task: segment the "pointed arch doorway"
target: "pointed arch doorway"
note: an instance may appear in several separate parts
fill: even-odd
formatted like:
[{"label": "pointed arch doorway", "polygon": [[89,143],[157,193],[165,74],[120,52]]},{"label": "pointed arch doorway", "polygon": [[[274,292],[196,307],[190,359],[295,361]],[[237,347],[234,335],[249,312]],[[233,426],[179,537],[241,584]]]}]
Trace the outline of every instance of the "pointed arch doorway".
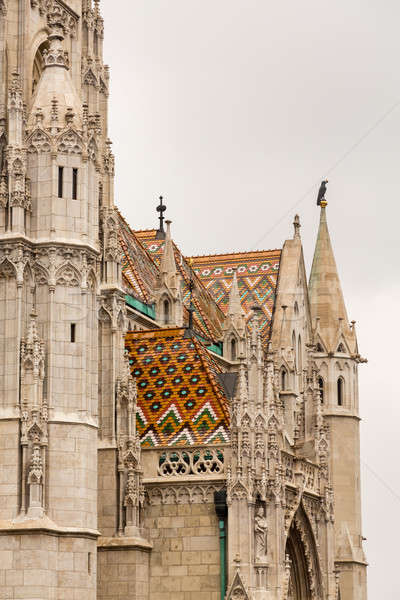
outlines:
[{"label": "pointed arch doorway", "polygon": [[306,514],[302,506],[299,506],[291,525],[286,542],[285,553],[286,557],[290,562],[290,572],[288,586],[287,600],[304,600],[317,599],[321,598],[321,576],[316,546],[314,536]]}]

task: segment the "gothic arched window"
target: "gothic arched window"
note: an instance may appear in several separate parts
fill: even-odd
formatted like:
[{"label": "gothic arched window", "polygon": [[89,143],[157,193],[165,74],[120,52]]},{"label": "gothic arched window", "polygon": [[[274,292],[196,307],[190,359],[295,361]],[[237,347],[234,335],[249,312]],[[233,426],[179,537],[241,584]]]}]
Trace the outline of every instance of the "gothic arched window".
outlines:
[{"label": "gothic arched window", "polygon": [[48,40],[45,40],[38,48],[33,62],[32,73],[32,87],[31,91],[33,95],[36,90],[38,84],[43,70],[44,66],[43,52],[48,49],[49,45]]},{"label": "gothic arched window", "polygon": [[232,337],[231,344],[231,359],[232,361],[236,360],[237,356],[237,347],[236,340],[233,338]]},{"label": "gothic arched window", "polygon": [[295,367],[296,371],[297,369],[297,361],[296,342],[296,338],[295,333],[293,330],[292,336],[292,340],[293,356]]},{"label": "gothic arched window", "polygon": [[320,394],[320,398],[321,404],[324,404],[324,381],[322,377],[319,377],[318,380],[318,386]]},{"label": "gothic arched window", "polygon": [[282,391],[285,391],[287,388],[287,372],[285,368],[283,368],[281,372],[281,387]]},{"label": "gothic arched window", "polygon": [[338,406],[343,406],[344,394],[344,381],[342,377],[339,377],[337,381],[337,402]]},{"label": "gothic arched window", "polygon": [[299,334],[298,341],[298,369],[301,374],[301,372],[303,367],[302,362],[302,350],[301,337]]},{"label": "gothic arched window", "polygon": [[170,321],[170,305],[168,300],[166,298],[163,303],[163,320],[164,324],[168,324]]}]

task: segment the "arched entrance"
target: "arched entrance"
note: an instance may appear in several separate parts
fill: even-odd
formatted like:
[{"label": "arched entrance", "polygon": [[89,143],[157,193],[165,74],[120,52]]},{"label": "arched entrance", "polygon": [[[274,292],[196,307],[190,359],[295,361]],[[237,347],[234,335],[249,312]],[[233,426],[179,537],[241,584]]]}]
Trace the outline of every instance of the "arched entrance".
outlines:
[{"label": "arched entrance", "polygon": [[287,586],[287,600],[318,600],[322,598],[322,590],[321,577],[318,556],[314,536],[310,524],[302,506],[299,507],[293,519],[286,541],[285,553],[287,560],[287,565],[290,569],[289,580]]}]

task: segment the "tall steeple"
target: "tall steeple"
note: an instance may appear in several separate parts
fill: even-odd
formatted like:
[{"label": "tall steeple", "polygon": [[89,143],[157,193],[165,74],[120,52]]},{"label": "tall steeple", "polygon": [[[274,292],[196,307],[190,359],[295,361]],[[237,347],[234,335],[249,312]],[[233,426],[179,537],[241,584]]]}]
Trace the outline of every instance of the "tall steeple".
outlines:
[{"label": "tall steeple", "polygon": [[362,544],[361,504],[360,493],[359,405],[358,392],[358,363],[364,362],[358,353],[354,322],[349,326],[344,300],[328,230],[326,215],[326,201],[323,197],[320,202],[321,209],[320,222],[309,285],[310,302],[314,328],[314,341],[316,348],[314,359],[318,369],[318,382],[321,393],[321,406],[325,421],[329,429],[330,448],[329,467],[335,502],[335,563],[339,572],[340,597],[344,600],[366,600],[366,564]]},{"label": "tall steeple", "polygon": [[326,210],[327,202],[322,199],[321,204],[320,222],[309,283],[309,292],[311,312],[314,326],[317,318],[319,322],[319,334],[326,350],[330,352],[336,352],[342,335],[346,341],[350,353],[356,352],[356,346],[355,335],[349,324],[341,286],[331,242],[327,223]]}]

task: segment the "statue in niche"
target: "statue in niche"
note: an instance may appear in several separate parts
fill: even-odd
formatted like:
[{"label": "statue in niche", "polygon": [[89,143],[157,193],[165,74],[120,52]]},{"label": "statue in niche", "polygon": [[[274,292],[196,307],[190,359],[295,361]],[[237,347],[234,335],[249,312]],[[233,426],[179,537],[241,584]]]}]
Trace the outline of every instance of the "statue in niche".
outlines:
[{"label": "statue in niche", "polygon": [[255,549],[255,556],[257,561],[264,559],[267,553],[267,528],[268,530],[267,521],[265,514],[264,507],[260,505],[256,509],[255,519],[254,523]]}]

